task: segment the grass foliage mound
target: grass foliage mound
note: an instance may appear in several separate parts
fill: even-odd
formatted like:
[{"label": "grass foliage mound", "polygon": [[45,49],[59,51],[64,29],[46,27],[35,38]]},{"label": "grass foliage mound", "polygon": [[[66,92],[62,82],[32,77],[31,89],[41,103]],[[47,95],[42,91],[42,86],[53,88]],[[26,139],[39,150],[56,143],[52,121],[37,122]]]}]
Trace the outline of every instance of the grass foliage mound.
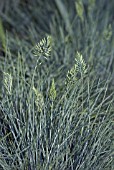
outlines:
[{"label": "grass foliage mound", "polygon": [[109,2],[105,0],[43,0],[45,1],[37,0],[30,1],[22,0],[10,0],[6,1],[1,1],[0,14],[0,169],[5,170],[114,170],[114,47],[114,25],[113,21],[114,15],[113,11],[114,5],[113,1]]}]

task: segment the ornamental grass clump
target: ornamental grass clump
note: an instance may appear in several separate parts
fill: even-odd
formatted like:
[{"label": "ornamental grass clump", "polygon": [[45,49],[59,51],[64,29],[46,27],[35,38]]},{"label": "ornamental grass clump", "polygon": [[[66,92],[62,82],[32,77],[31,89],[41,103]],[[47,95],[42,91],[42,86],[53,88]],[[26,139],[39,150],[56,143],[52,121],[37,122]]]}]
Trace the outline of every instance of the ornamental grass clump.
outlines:
[{"label": "ornamental grass clump", "polygon": [[[0,150],[1,158],[0,164],[3,169],[21,169],[42,170],[53,169],[57,170],[60,169],[64,170],[68,169],[96,169],[108,167],[113,167],[113,154],[112,150],[113,146],[113,103],[114,100],[113,93],[108,94],[108,81],[102,82],[95,79],[91,79],[87,73],[87,66],[81,54],[78,52],[75,57],[75,64],[66,75],[66,86],[63,81],[63,90],[61,91],[55,84],[54,78],[46,79],[48,80],[45,85],[46,90],[43,90],[45,81],[42,76],[39,80],[37,74],[34,80],[32,76],[32,85],[31,82],[31,77],[26,77],[26,70],[28,70],[28,66],[23,58],[23,55],[19,55],[16,64],[13,60],[8,67],[10,71],[10,74],[6,72],[7,67],[4,68],[4,81],[3,85],[6,89],[5,98],[3,97],[0,103],[0,113],[2,116],[2,121],[0,125],[1,131]],[[34,69],[35,73],[39,70]],[[51,85],[47,83],[51,81]],[[8,59],[10,62],[10,55]],[[13,82],[11,81],[13,76]],[[11,97],[8,95],[11,94]]]},{"label": "ornamental grass clump", "polygon": [[[27,5],[23,1],[20,3],[15,2],[7,6],[0,6],[3,10],[0,14],[2,18],[4,27],[8,26],[8,31],[6,36],[6,52],[0,50],[0,169],[3,170],[90,170],[114,170],[114,130],[114,89],[113,84],[114,66],[113,53],[114,55],[113,44],[114,40],[113,35],[113,22],[110,22],[113,17],[113,2],[99,1],[92,0],[86,1],[63,1],[59,0],[53,1],[42,1],[34,0]],[[38,44],[37,39],[42,39]],[[14,10],[9,9],[10,5]],[[9,4],[5,0],[4,3]],[[48,32],[49,36],[45,36]],[[4,42],[1,40],[2,46]]]}]

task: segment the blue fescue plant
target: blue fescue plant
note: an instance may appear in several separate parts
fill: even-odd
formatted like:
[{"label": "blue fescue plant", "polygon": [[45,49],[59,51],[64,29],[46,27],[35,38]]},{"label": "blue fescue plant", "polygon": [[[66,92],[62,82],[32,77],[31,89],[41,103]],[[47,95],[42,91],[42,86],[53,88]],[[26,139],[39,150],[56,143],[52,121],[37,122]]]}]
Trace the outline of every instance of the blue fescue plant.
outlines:
[{"label": "blue fescue plant", "polygon": [[[11,67],[9,66],[10,75],[4,68],[3,95],[0,106],[3,122],[0,127],[1,128],[0,151],[1,156],[0,163],[2,169],[17,169],[46,170],[61,169],[65,170],[84,169],[104,169],[108,167],[112,167],[113,158],[112,143],[113,133],[112,129],[113,125],[113,109],[112,105],[113,101],[113,94],[107,95],[108,83],[107,81],[106,83],[94,80],[90,80],[86,64],[81,54],[77,51],[75,59],[75,63],[66,75],[66,83],[63,83],[64,90],[60,93],[56,86],[56,82],[53,78],[48,86],[48,93],[44,91],[41,91],[43,84],[37,84],[33,78],[32,81],[32,89],[31,86],[31,76],[26,81],[26,71],[28,66],[23,59],[23,55],[19,54],[16,65],[12,60],[11,63]],[[47,47],[46,43],[50,39],[44,40],[37,46],[38,55],[36,51],[35,57],[39,57],[39,52],[40,50],[40,56],[52,52],[50,50],[49,41],[48,44],[49,52],[42,47],[43,45]],[[38,47],[40,48],[40,44],[43,50],[43,54]],[[34,73],[38,70],[33,69]],[[13,76],[13,82],[11,81]]]},{"label": "blue fescue plant", "polygon": [[[113,35],[113,22],[110,21],[113,17],[113,6],[114,2],[89,0],[87,1],[80,0],[74,1],[62,1],[58,0],[54,1],[42,1],[34,0],[27,5],[25,1],[16,1],[10,5],[15,10],[11,10],[8,2],[4,1],[8,6],[4,7],[4,11],[0,12],[3,22],[1,25],[7,26],[9,31],[7,39],[1,32],[2,46],[4,46],[4,37],[6,38],[5,53],[0,52],[0,169],[7,170],[98,170],[114,170],[114,105],[113,81],[114,69],[113,44],[114,40]],[[48,32],[49,36],[44,37]],[[39,43],[36,43],[39,38]]]}]

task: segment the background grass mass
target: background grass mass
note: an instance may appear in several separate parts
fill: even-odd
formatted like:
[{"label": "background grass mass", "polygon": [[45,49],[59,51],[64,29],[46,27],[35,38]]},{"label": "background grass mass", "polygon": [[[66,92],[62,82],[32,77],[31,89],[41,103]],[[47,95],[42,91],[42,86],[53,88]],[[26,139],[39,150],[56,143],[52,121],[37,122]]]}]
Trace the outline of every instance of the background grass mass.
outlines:
[{"label": "background grass mass", "polygon": [[[114,21],[114,1],[100,0],[18,0],[1,0],[0,3],[0,169],[3,170],[114,170]],[[51,54],[46,52],[38,56],[34,56],[34,48],[40,42],[42,48],[41,40],[45,40],[45,46],[47,42],[46,36],[52,37]],[[84,58],[77,60],[77,50]],[[81,69],[80,62],[84,68]],[[88,72],[85,72],[85,65]],[[45,50],[48,50],[48,46],[46,46]]]}]

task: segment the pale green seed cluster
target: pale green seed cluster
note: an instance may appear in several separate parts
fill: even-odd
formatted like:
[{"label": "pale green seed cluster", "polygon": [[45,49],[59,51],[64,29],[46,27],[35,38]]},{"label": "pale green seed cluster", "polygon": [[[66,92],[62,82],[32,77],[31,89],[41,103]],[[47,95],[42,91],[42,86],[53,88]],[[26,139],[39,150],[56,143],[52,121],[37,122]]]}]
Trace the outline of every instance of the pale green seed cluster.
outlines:
[{"label": "pale green seed cluster", "polygon": [[77,68],[77,70],[78,72],[86,74],[85,73],[87,72],[86,65],[86,64],[84,60],[82,55],[78,52],[77,53],[75,58],[76,64],[75,64]]},{"label": "pale green seed cluster", "polygon": [[44,38],[35,46],[34,51],[34,55],[36,56],[40,56],[49,57],[51,55],[52,45],[52,37],[50,36],[46,36],[48,37]]},{"label": "pale green seed cluster", "polygon": [[41,112],[43,110],[44,104],[44,100],[43,96],[41,92],[39,92],[39,90],[34,87],[33,86],[33,90],[35,94],[35,103],[37,107],[39,112]]},{"label": "pale green seed cluster", "polygon": [[68,71],[66,80],[66,84],[68,84],[70,82],[74,83],[76,80],[77,82],[78,76],[77,76],[79,72],[81,76],[82,75],[86,73],[87,72],[86,65],[86,64],[82,56],[78,51],[75,58],[75,65],[71,68],[72,69]]},{"label": "pale green seed cluster", "polygon": [[75,7],[76,7],[77,14],[83,23],[84,17],[83,18],[84,9],[83,4],[81,0],[77,0],[75,3]]},{"label": "pale green seed cluster", "polygon": [[7,93],[11,95],[12,91],[12,78],[11,74],[4,72],[3,71],[4,77],[4,87],[6,88],[7,92]]},{"label": "pale green seed cluster", "polygon": [[75,82],[77,79],[77,75],[76,77],[77,73],[77,65],[76,64],[71,68],[72,69],[68,71],[66,80],[66,84],[70,82]]},{"label": "pale green seed cluster", "polygon": [[112,35],[112,28],[111,24],[109,24],[107,29],[104,30],[103,35],[104,39],[108,41],[111,39]]},{"label": "pale green seed cluster", "polygon": [[56,91],[54,79],[53,78],[52,82],[49,93],[49,97],[51,101],[54,101],[56,97],[57,93],[56,95]]},{"label": "pale green seed cluster", "polygon": [[3,24],[1,18],[0,19],[0,38],[2,45],[4,49],[5,51],[6,49],[6,38],[4,29]]}]

